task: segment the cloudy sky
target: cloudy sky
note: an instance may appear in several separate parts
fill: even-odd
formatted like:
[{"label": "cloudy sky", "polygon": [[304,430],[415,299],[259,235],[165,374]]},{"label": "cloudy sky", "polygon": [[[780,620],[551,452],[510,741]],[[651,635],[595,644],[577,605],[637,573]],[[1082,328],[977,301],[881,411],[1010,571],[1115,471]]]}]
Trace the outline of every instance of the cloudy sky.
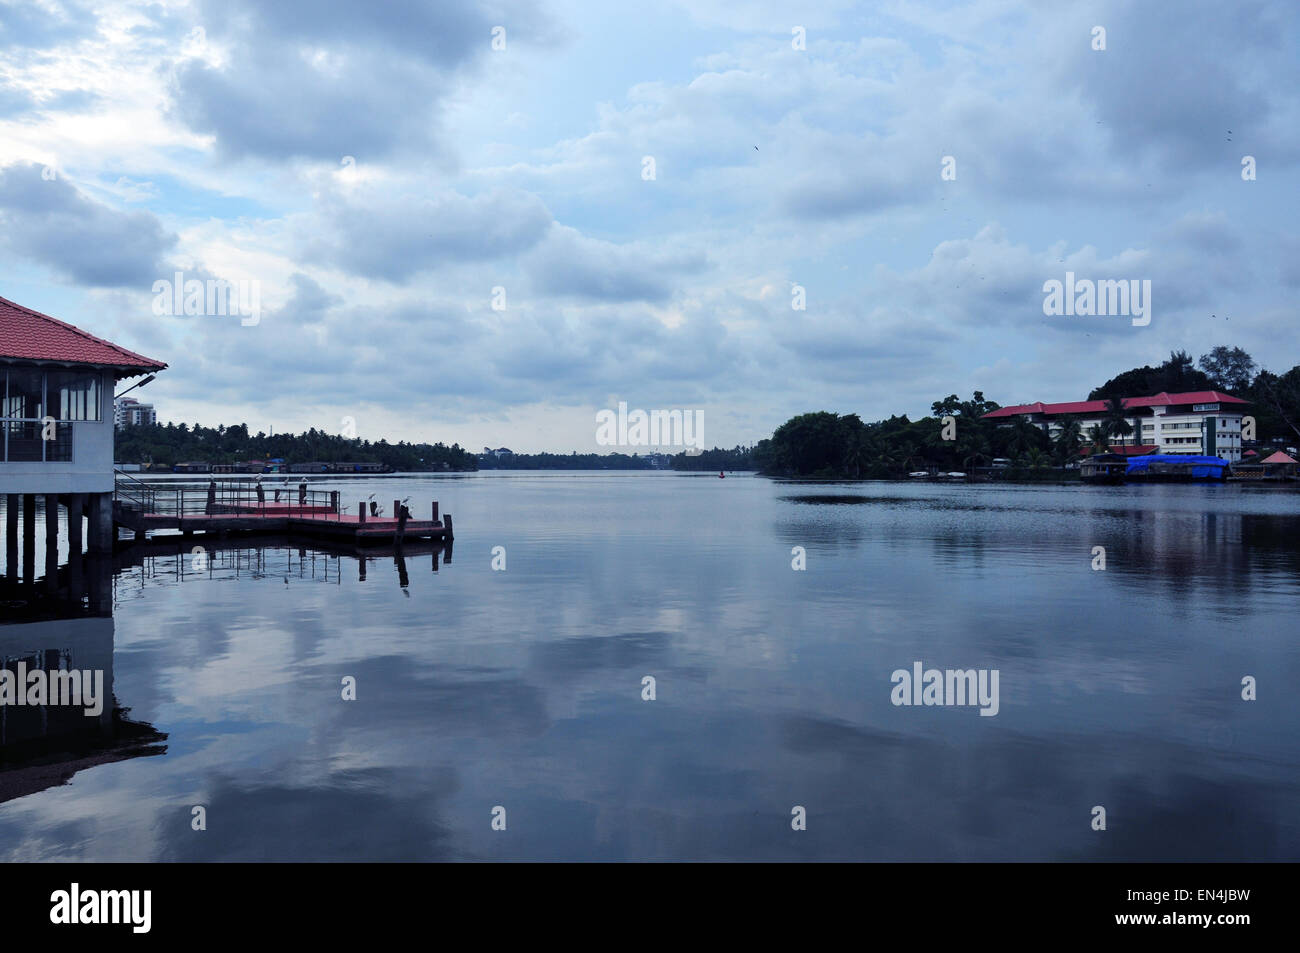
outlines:
[{"label": "cloudy sky", "polygon": [[[1115,373],[1183,348],[1198,356],[1217,344],[1240,344],[1275,371],[1299,363],[1300,8],[1290,1],[1132,3],[682,1],[638,4],[456,0],[209,0],[120,3],[113,0],[0,0],[0,294],[170,363],[145,391],[163,420],[336,431],[351,417],[360,436],[569,451],[595,450],[595,412],[607,407],[702,409],[706,444],[754,443],[794,413],[824,409],[877,418],[927,412],[931,400],[978,389],[1003,404],[1077,399]],[[1153,318],[1045,316],[1043,284],[1070,271],[1080,278],[1151,280]],[[154,314],[154,285],[178,272],[189,278],[258,282],[261,319]]]}]

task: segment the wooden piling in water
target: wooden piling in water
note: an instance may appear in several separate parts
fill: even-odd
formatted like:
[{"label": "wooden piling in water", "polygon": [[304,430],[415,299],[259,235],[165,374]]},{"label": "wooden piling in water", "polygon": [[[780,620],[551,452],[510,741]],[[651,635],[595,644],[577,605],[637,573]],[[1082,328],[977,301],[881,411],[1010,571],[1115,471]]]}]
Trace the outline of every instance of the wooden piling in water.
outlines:
[{"label": "wooden piling in water", "polygon": [[358,505],[358,512],[359,522],[363,525],[366,521],[366,506],[365,502],[360,502]]},{"label": "wooden piling in water", "polygon": [[445,532],[445,538],[450,541],[453,537],[453,532],[451,514],[446,512],[443,516],[443,521]]},{"label": "wooden piling in water", "polygon": [[435,500],[432,503],[432,521],[436,523],[439,521],[439,502]]}]

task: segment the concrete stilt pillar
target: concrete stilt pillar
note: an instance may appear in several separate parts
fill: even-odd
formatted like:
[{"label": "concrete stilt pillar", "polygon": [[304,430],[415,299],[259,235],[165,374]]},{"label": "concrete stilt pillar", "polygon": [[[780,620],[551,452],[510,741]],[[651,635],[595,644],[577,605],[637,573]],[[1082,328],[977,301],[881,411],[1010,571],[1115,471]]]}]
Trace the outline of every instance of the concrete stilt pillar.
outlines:
[{"label": "concrete stilt pillar", "polygon": [[18,576],[18,563],[19,517],[21,504],[19,494],[6,494],[6,576],[11,581],[15,581]]},{"label": "concrete stilt pillar", "polygon": [[48,494],[44,496],[45,519],[45,588],[51,592],[58,591],[59,542],[59,496],[55,494]]},{"label": "concrete stilt pillar", "polygon": [[83,558],[83,522],[85,503],[85,496],[81,494],[72,494],[64,497],[67,516],[69,547],[68,574],[69,598],[75,601],[80,601],[84,594]]},{"label": "concrete stilt pillar", "polygon": [[72,494],[65,497],[67,513],[70,557],[80,556],[83,551],[83,521],[85,506],[85,494]]},{"label": "concrete stilt pillar", "polygon": [[89,495],[89,551],[99,553],[112,552],[114,533],[112,518],[112,495],[108,493],[98,493]]},{"label": "concrete stilt pillar", "polygon": [[93,552],[86,558],[86,586],[89,605],[94,614],[107,616],[112,614],[112,578],[111,557]]},{"label": "concrete stilt pillar", "polygon": [[35,579],[35,520],[36,498],[34,494],[22,494],[22,533],[23,555],[23,578],[26,583],[32,583]]}]

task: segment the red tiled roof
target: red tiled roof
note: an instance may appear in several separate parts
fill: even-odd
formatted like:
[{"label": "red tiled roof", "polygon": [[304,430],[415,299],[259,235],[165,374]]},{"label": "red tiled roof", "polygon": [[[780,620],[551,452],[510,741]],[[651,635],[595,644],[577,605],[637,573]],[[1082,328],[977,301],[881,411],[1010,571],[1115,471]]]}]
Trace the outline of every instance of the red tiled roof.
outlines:
[{"label": "red tiled roof", "polygon": [[0,297],[0,360],[10,359],[105,366],[118,369],[122,377],[165,369],[167,364],[143,356],[94,336],[71,325]]},{"label": "red tiled roof", "polygon": [[[1248,404],[1247,401],[1215,391],[1199,391],[1170,394],[1165,392],[1149,397],[1122,398],[1124,409],[1158,406],[1173,406],[1206,403]],[[1105,414],[1107,402],[1102,400],[1048,404],[1038,403],[1007,407],[985,414],[982,419],[1000,418],[1033,413],[1049,415],[1076,414]]]}]

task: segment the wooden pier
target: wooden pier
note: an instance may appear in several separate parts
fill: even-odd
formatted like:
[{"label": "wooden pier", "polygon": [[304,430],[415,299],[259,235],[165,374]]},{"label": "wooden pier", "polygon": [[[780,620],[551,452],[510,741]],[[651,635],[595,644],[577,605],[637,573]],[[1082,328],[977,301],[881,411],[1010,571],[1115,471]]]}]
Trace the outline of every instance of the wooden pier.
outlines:
[{"label": "wooden pier", "polygon": [[431,502],[430,519],[417,519],[396,499],[389,515],[380,514],[377,504],[358,503],[356,514],[342,512],[339,491],[311,491],[304,484],[269,486],[258,483],[212,480],[206,488],[190,486],[170,487],[148,484],[119,473],[113,500],[112,515],[114,526],[131,532],[136,540],[144,539],[148,533],[161,530],[179,531],[181,535],[244,533],[273,534],[319,538],[357,545],[400,544],[406,540],[436,540],[449,542],[454,538],[451,514],[440,514],[438,501]]}]

